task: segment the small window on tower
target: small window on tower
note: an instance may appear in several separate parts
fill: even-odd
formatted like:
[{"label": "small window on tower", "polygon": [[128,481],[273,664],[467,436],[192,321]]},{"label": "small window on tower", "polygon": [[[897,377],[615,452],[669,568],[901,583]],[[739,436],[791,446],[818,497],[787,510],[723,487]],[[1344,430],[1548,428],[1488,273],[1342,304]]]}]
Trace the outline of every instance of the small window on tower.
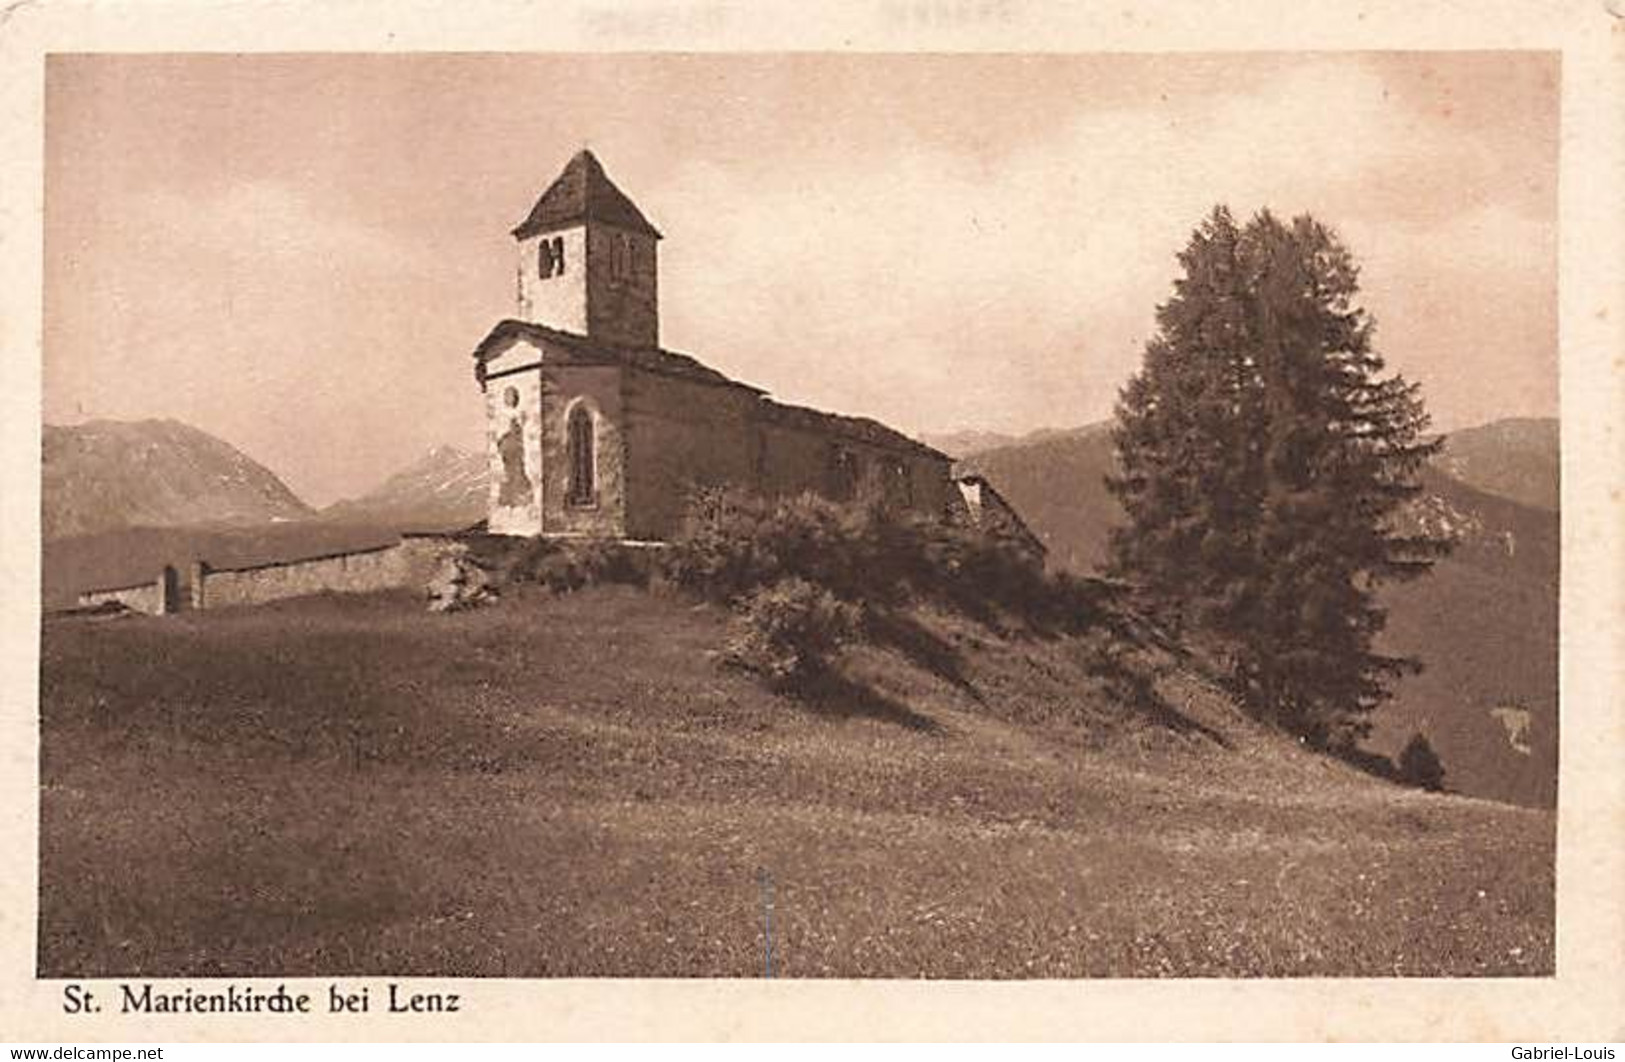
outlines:
[{"label": "small window on tower", "polygon": [[612,274],[615,279],[622,280],[628,279],[632,274],[632,240],[627,234],[617,234],[611,246],[611,266]]},{"label": "small window on tower", "polygon": [[555,249],[553,241],[544,239],[538,242],[538,276],[542,279],[552,278],[556,270]]},{"label": "small window on tower", "polygon": [[553,238],[553,257],[556,274],[562,275],[566,270],[565,245],[562,236]]}]

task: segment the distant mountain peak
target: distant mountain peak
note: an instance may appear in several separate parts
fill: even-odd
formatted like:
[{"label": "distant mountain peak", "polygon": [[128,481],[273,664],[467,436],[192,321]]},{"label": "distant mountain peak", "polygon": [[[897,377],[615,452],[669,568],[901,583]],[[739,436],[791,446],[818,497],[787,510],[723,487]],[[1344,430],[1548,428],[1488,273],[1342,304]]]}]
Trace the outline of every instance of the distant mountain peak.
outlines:
[{"label": "distant mountain peak", "polygon": [[996,450],[1029,445],[1050,440],[1090,437],[1108,432],[1111,421],[1099,421],[1072,428],[1040,428],[1019,435],[976,429],[921,434],[920,440],[957,459],[967,459]]},{"label": "distant mountain peak", "polygon": [[73,425],[44,425],[42,461],[42,527],[44,538],[55,538],[132,527],[168,527],[205,524],[244,525],[307,517],[312,511],[275,474],[225,441],[172,417],[130,421],[99,419]]},{"label": "distant mountain peak", "polygon": [[418,459],[396,471],[367,493],[335,503],[322,511],[322,519],[343,523],[393,526],[400,530],[423,530],[466,526],[484,517],[487,507],[487,462],[484,453],[475,454],[449,444],[431,446]]}]

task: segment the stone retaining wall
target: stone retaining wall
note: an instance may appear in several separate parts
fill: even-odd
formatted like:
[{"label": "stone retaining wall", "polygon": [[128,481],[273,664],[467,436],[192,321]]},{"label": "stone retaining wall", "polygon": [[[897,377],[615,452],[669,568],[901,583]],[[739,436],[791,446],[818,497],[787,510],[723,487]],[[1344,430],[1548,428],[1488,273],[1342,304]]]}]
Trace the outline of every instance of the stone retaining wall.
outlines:
[{"label": "stone retaining wall", "polygon": [[83,592],[78,597],[79,608],[92,608],[116,603],[134,611],[155,615],[161,615],[177,611],[181,603],[175,569],[166,567],[156,579],[131,586],[95,589]]},{"label": "stone retaining wall", "polygon": [[204,609],[261,603],[325,592],[360,593],[410,587],[425,587],[439,558],[448,547],[449,540],[439,536],[407,536],[396,544],[370,549],[232,569],[214,569],[201,562],[193,566],[191,584],[192,607]]}]

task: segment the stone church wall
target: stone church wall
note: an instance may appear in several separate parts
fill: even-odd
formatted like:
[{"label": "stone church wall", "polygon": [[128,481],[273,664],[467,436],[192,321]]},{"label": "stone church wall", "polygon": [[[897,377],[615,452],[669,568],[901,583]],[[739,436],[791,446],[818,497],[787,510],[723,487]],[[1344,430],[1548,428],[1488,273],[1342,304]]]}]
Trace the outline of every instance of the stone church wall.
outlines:
[{"label": "stone church wall", "polygon": [[757,444],[757,490],[767,497],[787,497],[805,493],[832,494],[830,458],[831,440],[824,434],[758,417]]},{"label": "stone church wall", "polygon": [[[627,232],[611,227],[589,227],[586,245],[587,284],[586,295],[587,329],[578,331],[608,343],[640,348],[658,346],[657,242],[648,234]],[[624,241],[631,254],[616,246]],[[548,318],[538,317],[531,319],[553,323]]]},{"label": "stone church wall", "polygon": [[939,518],[951,520],[961,519],[963,515],[963,501],[952,478],[952,465],[950,459],[916,455],[908,459],[906,466],[912,500],[910,507],[917,512]]},{"label": "stone church wall", "polygon": [[689,496],[697,486],[752,485],[755,466],[751,413],[758,399],[749,391],[720,387],[654,373],[628,370],[625,384],[627,481],[626,486],[627,537],[656,541],[669,538],[680,527]]},{"label": "stone church wall", "polygon": [[[764,404],[760,438],[758,490],[771,497],[811,492],[838,499],[876,502],[934,517],[947,517],[953,512],[958,495],[951,478],[951,461],[910,446],[892,444],[861,437],[845,429],[842,419],[809,410]],[[848,478],[836,468],[835,451],[844,451],[853,464]]]},{"label": "stone church wall", "polygon": [[947,516],[958,499],[949,461],[916,448],[862,438],[843,428],[842,419],[809,410],[779,406],[742,389],[723,388],[631,369],[626,377],[626,535],[638,539],[667,539],[679,529],[690,493],[697,487],[735,485],[775,499],[809,493],[838,498],[844,492],[833,462],[837,450],[845,450],[854,464],[849,499],[870,499],[932,516]]},{"label": "stone church wall", "polygon": [[[624,421],[621,387],[622,369],[617,366],[575,366],[561,364],[545,366],[540,374],[542,422],[540,465],[543,479],[542,529],[549,534],[609,536],[619,537],[624,534],[625,516],[624,451],[622,425]],[[594,417],[595,496],[591,505],[573,505],[568,498],[571,477],[568,447],[568,418],[576,404],[584,404]]]},{"label": "stone church wall", "polygon": [[[848,419],[772,402],[745,388],[727,387],[635,367],[545,362],[533,346],[518,344],[504,359],[518,371],[486,378],[490,464],[489,529],[494,534],[592,536],[664,541],[678,531],[690,495],[696,487],[735,485],[773,498],[809,493],[850,500],[878,500],[895,507],[941,517],[962,504],[946,457],[877,435]],[[585,405],[594,418],[595,498],[589,506],[570,502],[569,417],[576,405]],[[844,475],[838,465],[838,453],[852,466]]]}]

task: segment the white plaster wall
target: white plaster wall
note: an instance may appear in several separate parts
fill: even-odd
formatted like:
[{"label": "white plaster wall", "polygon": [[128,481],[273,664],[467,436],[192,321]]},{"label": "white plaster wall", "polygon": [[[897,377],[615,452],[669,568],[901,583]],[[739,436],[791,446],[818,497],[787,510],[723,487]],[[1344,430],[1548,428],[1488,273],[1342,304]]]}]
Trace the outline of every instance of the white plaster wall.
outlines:
[{"label": "white plaster wall", "polygon": [[[588,266],[585,226],[541,234],[518,241],[518,298],[517,315],[519,319],[582,335],[588,333],[588,309],[587,288]],[[545,279],[540,277],[537,248],[541,240],[551,240],[555,237],[562,237],[564,244],[565,271]]]},{"label": "white plaster wall", "polygon": [[[531,536],[541,534],[543,473],[541,419],[541,374],[539,368],[487,380],[485,391],[487,418],[487,452],[489,472],[488,527],[492,533]],[[504,496],[508,470],[502,454],[502,440],[516,423],[522,438],[523,472],[531,485],[523,500]],[[541,354],[534,346],[520,341],[503,354],[519,364],[535,363]],[[510,392],[515,396],[515,404],[509,405]]]}]

